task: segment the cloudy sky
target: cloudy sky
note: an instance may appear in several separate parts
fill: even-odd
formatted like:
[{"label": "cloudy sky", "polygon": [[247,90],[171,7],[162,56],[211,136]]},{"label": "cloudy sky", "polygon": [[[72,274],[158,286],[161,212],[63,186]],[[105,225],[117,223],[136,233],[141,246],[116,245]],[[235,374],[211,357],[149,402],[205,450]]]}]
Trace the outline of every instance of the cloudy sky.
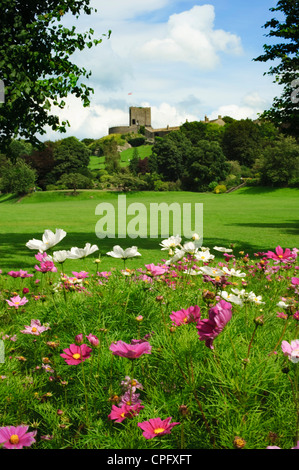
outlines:
[{"label": "cloudy sky", "polygon": [[263,45],[271,43],[263,26],[275,14],[268,9],[276,6],[276,0],[213,0],[207,1],[195,0],[91,0],[91,5],[98,10],[91,15],[83,15],[76,21],[72,16],[64,18],[65,26],[75,25],[78,33],[93,28],[95,37],[100,38],[105,32],[112,31],[110,39],[103,37],[102,44],[74,55],[72,61],[92,72],[91,78],[82,81],[94,89],[90,107],[83,108],[81,101],[73,97],[68,97],[66,109],[56,113],[63,119],[68,119],[71,125],[67,133],[62,135],[49,131],[42,139],[56,140],[60,138],[73,135],[79,138],[99,138],[108,134],[109,126],[129,124],[129,106],[151,106],[152,124],[154,128],[180,125],[186,121],[203,120],[206,114],[211,120],[219,115],[228,115],[237,119],[248,118],[254,119],[265,109],[269,108],[274,96],[281,94],[278,86],[273,83],[273,77],[264,74],[272,64],[252,61],[263,52]]}]

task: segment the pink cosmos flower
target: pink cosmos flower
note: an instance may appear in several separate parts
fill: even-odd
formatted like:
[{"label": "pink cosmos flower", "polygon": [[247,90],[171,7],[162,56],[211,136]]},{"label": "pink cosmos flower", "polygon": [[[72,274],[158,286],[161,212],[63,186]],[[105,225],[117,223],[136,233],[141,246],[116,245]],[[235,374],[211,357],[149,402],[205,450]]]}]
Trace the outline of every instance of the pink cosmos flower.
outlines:
[{"label": "pink cosmos flower", "polygon": [[281,347],[284,354],[284,355],[289,357],[289,360],[294,363],[298,363],[299,361],[299,339],[297,339],[292,341],[289,343],[286,341],[282,341]]},{"label": "pink cosmos flower", "polygon": [[28,334],[37,335],[37,336],[41,334],[43,332],[51,328],[48,325],[44,326],[42,326],[39,320],[31,320],[31,322],[30,326],[26,325],[28,326],[25,325],[25,330],[21,330],[21,333]]},{"label": "pink cosmos flower", "polygon": [[112,351],[113,355],[117,355],[123,357],[125,357],[131,359],[135,359],[140,357],[141,355],[146,354],[150,354],[152,346],[146,341],[144,341],[140,343],[132,344],[128,344],[122,341],[117,341],[119,342],[113,343],[111,344],[109,349]]},{"label": "pink cosmos flower", "polygon": [[169,268],[154,265],[153,263],[149,264],[146,264],[145,266],[152,276],[156,276],[164,274],[168,269]]},{"label": "pink cosmos flower", "polygon": [[178,311],[174,312],[174,310],[171,315],[169,315],[172,321],[173,321],[173,325],[177,325],[178,326],[180,325],[199,321],[200,317],[200,309],[197,305],[195,306],[191,306],[187,309],[182,309]]},{"label": "pink cosmos flower", "polygon": [[4,448],[11,449],[21,449],[26,446],[30,446],[36,441],[34,438],[37,432],[38,431],[27,432],[29,426],[19,425],[21,426],[8,426],[0,428],[0,443]]},{"label": "pink cosmos flower", "polygon": [[66,363],[69,365],[77,365],[89,358],[91,354],[92,350],[92,349],[85,344],[81,344],[80,346],[75,344],[70,344],[69,348],[62,350],[65,352],[59,355],[64,358]]},{"label": "pink cosmos flower", "polygon": [[19,271],[12,271],[8,272],[8,276],[9,274],[11,277],[18,278],[16,277],[26,278],[33,277],[33,274],[29,274],[27,271],[23,271],[21,268]]},{"label": "pink cosmos flower", "polygon": [[290,249],[287,248],[285,251],[279,246],[278,245],[275,249],[275,253],[271,251],[267,251],[269,252],[265,253],[266,257],[278,262],[285,262],[289,261],[294,258],[294,256]]},{"label": "pink cosmos flower", "polygon": [[11,298],[9,299],[11,300],[6,300],[9,306],[12,306],[16,308],[17,309],[21,306],[25,305],[28,301],[25,296],[22,298],[18,295]]},{"label": "pink cosmos flower", "polygon": [[98,337],[92,334],[90,334],[87,336],[86,337],[93,346],[98,346],[99,342],[99,341]]},{"label": "pink cosmos flower", "polygon": [[121,406],[112,405],[112,409],[110,414],[108,416],[109,419],[114,420],[119,423],[123,421],[124,419],[128,418],[132,418],[137,415],[139,414],[140,410],[144,408],[144,406],[139,404],[131,405],[124,404]]},{"label": "pink cosmos flower", "polygon": [[231,312],[232,305],[224,300],[220,300],[216,305],[209,310],[209,318],[200,320],[197,324],[197,328],[200,340],[205,340],[205,344],[209,349],[214,349],[213,345],[213,341],[220,333],[231,318],[232,316],[232,310]]},{"label": "pink cosmos flower", "polygon": [[144,432],[143,431],[143,436],[147,439],[151,439],[155,437],[160,436],[171,433],[172,428],[176,425],[180,424],[181,423],[177,422],[170,423],[172,417],[169,417],[163,420],[160,418],[152,418],[148,420],[150,421],[145,421],[141,423],[138,423],[138,427],[140,427]]},{"label": "pink cosmos flower", "polygon": [[89,277],[89,273],[85,271],[82,271],[78,272],[72,272],[73,275],[78,279],[84,279]]},{"label": "pink cosmos flower", "polygon": [[291,283],[294,285],[299,285],[299,278],[297,277],[292,277],[291,279]]}]

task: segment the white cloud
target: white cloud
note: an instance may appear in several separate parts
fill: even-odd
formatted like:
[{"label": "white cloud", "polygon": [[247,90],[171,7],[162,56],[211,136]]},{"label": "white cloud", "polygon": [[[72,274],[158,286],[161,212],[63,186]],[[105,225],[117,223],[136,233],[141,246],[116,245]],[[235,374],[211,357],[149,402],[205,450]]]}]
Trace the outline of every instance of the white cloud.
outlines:
[{"label": "white cloud", "polygon": [[148,60],[184,62],[203,69],[213,69],[218,65],[220,60],[219,53],[226,52],[224,53],[239,54],[242,52],[241,41],[238,36],[220,29],[214,29],[215,12],[213,5],[206,5],[200,6],[196,5],[191,10],[176,14],[171,15],[167,24],[167,35],[161,38],[155,38],[148,41],[139,48],[138,55],[140,59]]}]

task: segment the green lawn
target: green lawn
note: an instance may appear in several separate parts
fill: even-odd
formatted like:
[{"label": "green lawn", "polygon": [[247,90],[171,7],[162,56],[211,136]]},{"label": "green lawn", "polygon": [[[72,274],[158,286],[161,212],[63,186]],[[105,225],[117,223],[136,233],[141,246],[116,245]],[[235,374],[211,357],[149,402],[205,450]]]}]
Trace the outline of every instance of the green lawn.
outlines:
[{"label": "green lawn", "polygon": [[[118,193],[97,191],[82,191],[76,197],[66,192],[38,192],[19,200],[5,196],[0,197],[0,268],[5,272],[10,269],[31,268],[35,265],[34,253],[24,246],[28,240],[34,238],[40,239],[45,229],[63,228],[67,233],[67,237],[58,245],[56,249],[69,249],[73,246],[83,247],[86,242],[97,244],[102,258],[101,269],[106,270],[119,265],[118,261],[104,255],[116,244],[126,247],[137,245],[143,257],[128,261],[128,267],[140,267],[145,263],[158,262],[166,254],[160,250],[159,243],[162,239],[130,239],[107,238],[99,239],[95,233],[95,226],[100,217],[94,213],[98,203],[107,202],[113,204],[117,212]],[[130,193],[126,195],[127,206],[135,202],[143,203],[147,209],[152,202],[171,204],[173,202],[196,204],[203,203],[203,228],[204,246],[213,247],[214,245],[227,246],[231,243],[236,244],[236,250],[243,250],[251,255],[256,251],[273,249],[278,245],[291,248],[299,246],[298,239],[299,232],[298,211],[299,191],[295,189],[245,188],[235,192],[224,194],[181,192],[144,192]],[[66,261],[73,270],[84,266],[80,261]],[[83,269],[92,269],[93,257],[87,258]]]},{"label": "green lawn", "polygon": [[[94,170],[105,169],[105,158],[104,156],[100,157],[93,155],[90,158],[89,170]],[[123,167],[128,166],[129,162],[133,155],[134,150],[133,148],[129,148],[129,149],[122,151],[120,155],[121,159],[120,165]],[[151,145],[144,145],[139,147],[138,148],[138,153],[140,158],[143,159],[148,156],[151,155],[152,147]]]}]

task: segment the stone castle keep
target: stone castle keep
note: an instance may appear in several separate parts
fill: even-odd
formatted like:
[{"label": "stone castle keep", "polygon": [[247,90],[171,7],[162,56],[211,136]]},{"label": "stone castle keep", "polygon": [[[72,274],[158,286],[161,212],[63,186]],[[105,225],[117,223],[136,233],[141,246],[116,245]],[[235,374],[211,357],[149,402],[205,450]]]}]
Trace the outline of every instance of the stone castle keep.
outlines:
[{"label": "stone castle keep", "polygon": [[[172,131],[176,131],[180,129],[180,126],[171,127],[169,125],[165,128],[153,129],[151,123],[151,107],[129,107],[129,125],[125,126],[115,126],[109,128],[109,134],[125,134],[131,132],[138,133],[140,126],[144,127],[145,133],[145,137],[149,139],[153,139],[157,136],[162,137]],[[217,120],[209,120],[205,115],[205,120],[200,122],[209,123],[215,123],[222,126],[226,124],[219,115]]]}]

